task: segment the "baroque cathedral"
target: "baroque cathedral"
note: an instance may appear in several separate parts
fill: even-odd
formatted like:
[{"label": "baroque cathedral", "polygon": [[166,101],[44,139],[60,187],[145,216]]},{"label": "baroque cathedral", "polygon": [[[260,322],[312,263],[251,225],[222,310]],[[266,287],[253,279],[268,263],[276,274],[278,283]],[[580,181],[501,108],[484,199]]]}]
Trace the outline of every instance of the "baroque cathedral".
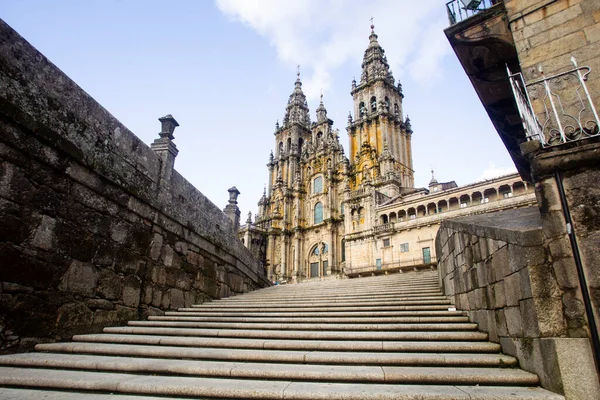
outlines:
[{"label": "baroque cathedral", "polygon": [[[316,121],[311,120],[299,73],[288,101],[282,125],[276,124],[274,150],[270,155],[268,165],[269,181],[258,204],[258,212],[253,222],[251,212],[246,223],[239,230],[239,238],[264,264],[268,278],[275,282],[293,282],[330,276],[357,276],[364,272],[400,269],[406,267],[435,265],[434,240],[440,219],[420,218],[452,210],[452,198],[437,201],[434,207],[419,205],[431,194],[438,197],[443,192],[451,196],[458,186],[453,182],[438,184],[433,175],[429,189],[415,189],[411,144],[412,131],[409,117],[404,118],[402,85],[394,79],[385,55],[371,24],[369,44],[364,54],[360,82],[352,81],[351,90],[354,111],[348,117],[349,156],[345,155],[339,140],[339,132],[328,117],[322,98],[316,112]],[[521,179],[515,174],[506,182],[497,182],[512,189],[510,182]],[[456,205],[464,198],[455,193]],[[462,209],[465,202],[455,208]]]},{"label": "baroque cathedral", "polygon": [[397,84],[391,72],[383,49],[379,44],[372,26],[368,47],[365,51],[360,82],[352,81],[352,92],[355,119],[348,115],[348,128],[350,156],[346,157],[339,139],[339,131],[333,129],[333,121],[329,119],[322,99],[316,111],[316,120],[312,122],[299,75],[288,101],[282,125],[277,124],[275,134],[275,153],[271,152],[268,165],[269,175],[268,187],[259,202],[259,210],[254,224],[243,227],[240,235],[244,238],[245,230],[255,229],[246,240],[254,240],[254,245],[262,248],[259,252],[271,279],[290,280],[341,273],[340,265],[349,255],[347,234],[358,230],[371,217],[369,193],[376,189],[380,196],[392,197],[413,186],[411,143],[412,132],[409,120],[403,118],[402,105],[403,96],[401,83]]}]

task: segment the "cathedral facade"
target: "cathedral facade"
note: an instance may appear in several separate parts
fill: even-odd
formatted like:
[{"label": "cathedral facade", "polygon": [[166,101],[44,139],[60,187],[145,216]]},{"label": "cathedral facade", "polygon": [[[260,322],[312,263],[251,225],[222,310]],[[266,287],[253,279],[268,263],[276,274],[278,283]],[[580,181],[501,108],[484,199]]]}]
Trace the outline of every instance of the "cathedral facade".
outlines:
[{"label": "cathedral facade", "polygon": [[[434,265],[436,261],[433,243],[441,218],[523,206],[534,201],[533,192],[523,183],[517,185],[518,201],[512,198],[514,182],[522,182],[517,175],[466,186],[467,190],[464,195],[454,182],[439,184],[433,177],[429,188],[415,189],[411,141],[413,133],[409,119],[404,117],[402,86],[392,75],[384,52],[372,27],[368,46],[364,54],[360,82],[352,81],[353,114],[348,115],[349,155],[345,154],[332,120],[328,118],[322,97],[316,112],[316,121],[312,121],[299,74],[287,104],[282,125],[276,124],[274,150],[270,155],[268,164],[269,182],[258,204],[258,212],[253,222],[251,214],[239,231],[240,240],[264,263],[269,280],[280,282],[291,282],[331,276],[350,276]],[[505,187],[512,188],[506,199],[498,193]],[[495,191],[493,206],[488,205],[491,191]],[[436,206],[431,207],[430,197]]]},{"label": "cathedral facade", "polygon": [[296,80],[293,92],[289,98],[282,125],[277,124],[275,134],[275,151],[271,153],[268,165],[269,183],[259,203],[259,210],[254,223],[250,218],[240,231],[241,238],[265,263],[270,279],[292,281],[341,273],[345,259],[351,255],[346,252],[346,237],[349,232],[359,231],[372,217],[370,194],[375,187],[383,196],[392,197],[413,186],[412,154],[410,145],[412,132],[409,121],[402,117],[402,86],[396,83],[388,65],[385,53],[372,29],[364,56],[360,82],[352,81],[352,92],[355,119],[349,114],[348,129],[350,156],[346,157],[339,139],[339,132],[333,128],[333,121],[327,117],[327,112],[322,100],[316,111],[316,122],[311,120],[300,77]]}]

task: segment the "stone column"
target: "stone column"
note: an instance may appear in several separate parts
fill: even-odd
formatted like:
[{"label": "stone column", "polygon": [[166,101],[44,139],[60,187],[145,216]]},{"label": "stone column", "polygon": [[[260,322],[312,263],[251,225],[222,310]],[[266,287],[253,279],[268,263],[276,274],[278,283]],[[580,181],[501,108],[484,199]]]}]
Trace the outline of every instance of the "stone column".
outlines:
[{"label": "stone column", "polygon": [[160,178],[161,180],[160,184],[162,187],[162,182],[170,182],[170,180],[174,166],[175,159],[178,154],[178,150],[173,141],[174,139],[174,130],[179,125],[172,115],[170,114],[158,119],[161,123],[161,131],[159,134],[160,137],[153,142],[150,147],[157,154],[161,160]]},{"label": "stone column", "polygon": [[240,211],[237,205],[237,198],[240,193],[234,185],[232,188],[228,189],[229,195],[229,204],[225,207],[224,212],[229,218],[232,223],[232,231],[237,232],[239,228],[240,224]]}]

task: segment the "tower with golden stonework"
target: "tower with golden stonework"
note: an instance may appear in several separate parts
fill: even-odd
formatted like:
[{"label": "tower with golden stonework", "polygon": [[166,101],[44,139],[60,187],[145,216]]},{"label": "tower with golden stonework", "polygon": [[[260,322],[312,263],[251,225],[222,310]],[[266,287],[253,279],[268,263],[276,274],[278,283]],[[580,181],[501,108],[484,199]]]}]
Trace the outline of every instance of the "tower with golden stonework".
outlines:
[{"label": "tower with golden stonework", "polygon": [[[316,121],[311,121],[299,73],[288,101],[282,124],[277,123],[274,134],[275,144],[268,161],[269,183],[259,203],[259,210],[253,223],[251,216],[239,236],[255,254],[263,259],[270,280],[294,281],[343,273],[344,262],[350,253],[346,251],[346,239],[355,240],[358,235],[365,246],[370,246],[370,240],[364,241],[360,232],[372,232],[374,209],[378,199],[390,198],[413,186],[412,158],[410,144],[412,132],[408,119],[403,120],[401,84],[396,85],[385,56],[371,25],[368,47],[365,52],[360,83],[352,82],[355,119],[350,114],[348,127],[350,158],[346,157],[339,141],[339,134],[328,117],[322,96],[316,112]],[[357,257],[366,252],[360,249]]]},{"label": "tower with golden stonework", "polygon": [[[354,189],[361,187],[366,182],[395,180],[399,183],[398,187],[414,188],[414,172],[412,168],[411,136],[412,132],[409,119],[404,120],[402,104],[403,96],[401,83],[396,84],[383,49],[378,42],[372,24],[368,47],[365,52],[362,65],[362,75],[359,83],[353,80],[351,94],[353,98],[355,120],[350,115],[347,129],[349,137],[349,158],[355,177],[350,186]],[[398,193],[387,193],[391,195]]]}]

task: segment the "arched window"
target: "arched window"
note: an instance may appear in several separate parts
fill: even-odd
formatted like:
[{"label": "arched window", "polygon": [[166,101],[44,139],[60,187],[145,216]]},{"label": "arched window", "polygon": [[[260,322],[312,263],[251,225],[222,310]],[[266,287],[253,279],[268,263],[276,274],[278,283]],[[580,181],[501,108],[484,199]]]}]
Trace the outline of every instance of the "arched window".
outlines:
[{"label": "arched window", "polygon": [[288,152],[290,152],[291,148],[291,138],[289,138],[287,139],[286,150]]},{"label": "arched window", "polygon": [[318,145],[321,141],[323,136],[323,133],[320,131],[319,131],[316,136],[316,141]]},{"label": "arched window", "polygon": [[386,96],[384,100],[385,102],[385,107],[387,112],[391,111],[390,110],[390,101],[388,97]]},{"label": "arched window", "polygon": [[314,211],[314,224],[318,224],[323,222],[323,207],[322,203],[319,202],[315,204]]},{"label": "arched window", "polygon": [[365,104],[364,102],[360,102],[359,107],[359,114],[360,118],[362,118],[364,117],[366,113],[366,109]]},{"label": "arched window", "polygon": [[278,155],[284,154],[283,153],[284,147],[283,142],[280,142],[279,144],[279,148]]},{"label": "arched window", "polygon": [[377,104],[376,97],[374,96],[372,96],[370,100],[371,110],[371,112],[376,112],[377,110]]},{"label": "arched window", "polygon": [[316,177],[313,182],[313,193],[322,193],[323,189],[323,180],[321,176],[317,177]]},{"label": "arched window", "polygon": [[299,138],[298,143],[298,150],[299,154],[302,154],[302,147],[304,142],[302,138]]},{"label": "arched window", "polygon": [[397,115],[399,114],[399,107],[397,103],[395,103],[394,106],[394,114]]},{"label": "arched window", "polygon": [[327,254],[328,252],[328,245],[325,243],[323,243],[322,246],[322,254]]}]

